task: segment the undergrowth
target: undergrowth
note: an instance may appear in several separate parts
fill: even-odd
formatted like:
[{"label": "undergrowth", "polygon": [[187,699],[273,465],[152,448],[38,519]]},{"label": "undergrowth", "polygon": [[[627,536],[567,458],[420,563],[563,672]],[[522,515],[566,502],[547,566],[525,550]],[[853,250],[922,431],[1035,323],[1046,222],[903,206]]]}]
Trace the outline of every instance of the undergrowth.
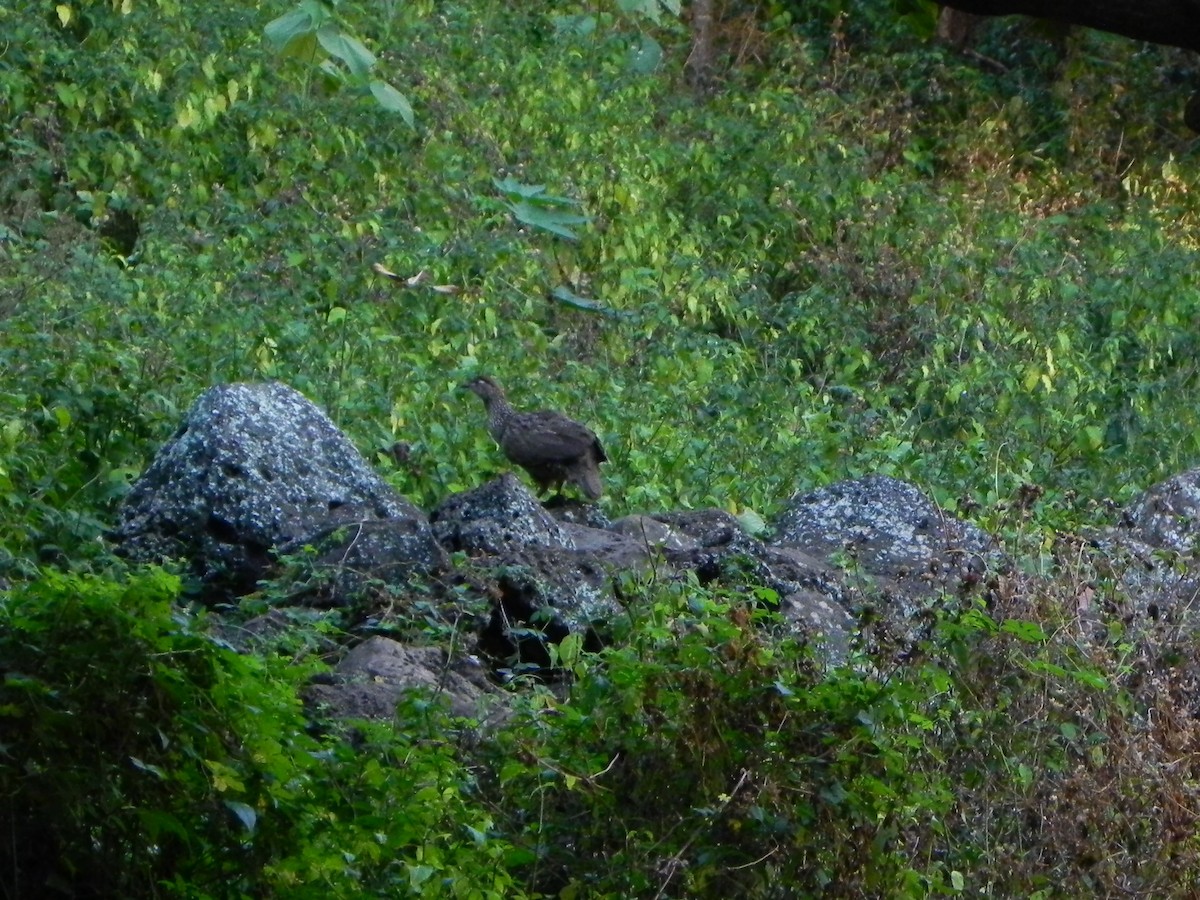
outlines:
[{"label": "undergrowth", "polygon": [[[667,4],[337,3],[327,65],[262,39],[268,24],[307,6],[117,2],[0,8],[0,393],[0,875],[7,898],[68,886],[81,895],[695,896],[1176,895],[1196,881],[1192,639],[1152,640],[1078,620],[1080,595],[1121,589],[1102,572],[1079,572],[1053,556],[1058,536],[1101,523],[1111,508],[1197,460],[1196,154],[1169,89],[1194,77],[1195,63],[1178,53],[1084,31],[1049,38],[1021,22],[993,23],[970,56],[929,44],[930,8],[889,2],[717,4],[716,71],[702,92],[688,84],[689,27]],[[399,728],[364,724],[351,734],[311,721],[296,692],[322,665],[310,640],[260,653],[235,653],[183,604],[171,575],[115,571],[103,536],[129,486],[204,388],[228,380],[284,379],[325,408],[398,489],[424,508],[483,479],[494,451],[460,382],[479,371],[496,375],[520,404],[567,409],[596,428],[608,451],[609,514],[710,505],[770,518],[793,494],[851,475],[904,477],[992,530],[1037,574],[996,581],[981,603],[946,602],[910,659],[864,654],[831,670],[753,603],[687,585],[646,592],[622,639],[597,657],[558,647],[571,690],[530,689],[510,723],[465,757],[436,701],[406,706]],[[321,47],[291,18],[300,47]]]}]

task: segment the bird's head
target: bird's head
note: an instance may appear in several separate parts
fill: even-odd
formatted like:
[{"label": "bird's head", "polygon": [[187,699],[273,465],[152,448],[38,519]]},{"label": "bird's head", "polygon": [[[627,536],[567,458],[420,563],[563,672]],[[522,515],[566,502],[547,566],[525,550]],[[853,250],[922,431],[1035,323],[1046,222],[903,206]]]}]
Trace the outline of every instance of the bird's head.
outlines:
[{"label": "bird's head", "polygon": [[498,382],[487,376],[478,376],[463,384],[462,387],[473,392],[485,401],[504,398],[504,392]]}]

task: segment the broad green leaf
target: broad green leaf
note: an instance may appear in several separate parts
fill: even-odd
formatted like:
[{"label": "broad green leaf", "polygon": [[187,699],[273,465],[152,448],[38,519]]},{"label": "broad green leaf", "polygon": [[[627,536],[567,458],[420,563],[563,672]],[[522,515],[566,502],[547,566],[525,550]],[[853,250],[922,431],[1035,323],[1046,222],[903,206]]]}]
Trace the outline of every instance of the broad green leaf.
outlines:
[{"label": "broad green leaf", "polygon": [[636,74],[645,75],[653,73],[661,64],[663,53],[661,45],[648,35],[642,35],[640,43],[631,48],[627,60],[627,68]]},{"label": "broad green leaf", "polygon": [[557,36],[562,37],[568,36],[583,37],[589,36],[595,31],[597,24],[595,16],[583,14],[576,15],[563,15],[555,17],[553,21]]},{"label": "broad green leaf", "polygon": [[1079,433],[1078,441],[1077,442],[1082,448],[1094,451],[1102,448],[1105,440],[1105,430],[1099,426],[1091,425],[1083,427]]},{"label": "broad green leaf", "polygon": [[767,526],[765,521],[762,516],[752,509],[747,508],[737,515],[737,519],[742,528],[749,534],[753,536],[759,536],[767,530]]},{"label": "broad green leaf", "polygon": [[506,866],[513,868],[524,866],[533,862],[538,858],[535,852],[526,848],[518,847],[514,847],[505,851],[503,859]]},{"label": "broad green leaf", "polygon": [[570,198],[547,194],[545,185],[527,185],[509,178],[501,180],[493,179],[493,182],[497,188],[511,199],[521,199],[544,206],[578,206],[579,202]]},{"label": "broad green leaf", "polygon": [[516,181],[510,177],[501,180],[493,178],[494,185],[503,193],[507,195],[514,195],[526,197],[532,196],[545,190],[545,185],[527,185]]},{"label": "broad green leaf", "polygon": [[1108,680],[1096,671],[1087,669],[1077,669],[1070,673],[1075,680],[1092,688],[1098,690],[1106,690],[1111,686]]},{"label": "broad green leaf", "polygon": [[370,82],[369,87],[372,94],[381,107],[390,112],[398,113],[401,117],[410,127],[414,127],[414,115],[412,107],[407,97],[386,82],[376,79]]},{"label": "broad green leaf", "polygon": [[437,872],[433,866],[425,865],[412,866],[411,864],[407,866],[409,876],[410,886],[414,887],[418,887],[426,882]]},{"label": "broad green leaf", "polygon": [[301,6],[267,23],[262,33],[275,49],[277,53],[287,55],[290,43],[301,37],[310,36],[317,30],[317,24],[313,22],[312,13]]},{"label": "broad green leaf", "polygon": [[245,827],[248,833],[253,834],[255,830],[257,820],[257,816],[255,810],[247,804],[239,801],[226,800],[225,805],[235,814]]},{"label": "broad green leaf", "polygon": [[346,85],[353,76],[349,74],[331,58],[327,58],[320,64],[319,69],[327,80],[327,85],[331,89]]},{"label": "broad green leaf", "polygon": [[287,43],[283,48],[278,51],[278,55],[285,58],[292,57],[311,62],[317,55],[317,40],[314,32],[307,32],[296,37]]},{"label": "broad green leaf", "polygon": [[666,10],[677,16],[680,14],[681,5],[680,0],[618,0],[618,7],[622,12],[645,17],[656,24],[660,24],[662,9]]},{"label": "broad green leaf", "polygon": [[366,78],[377,60],[364,45],[353,37],[341,31],[334,23],[330,22],[323,25],[317,32],[317,38],[323,48],[332,56],[344,62],[356,78]]},{"label": "broad green leaf", "polygon": [[154,775],[161,779],[166,780],[168,775],[159,767],[155,765],[146,763],[136,757],[130,756],[130,762],[138,769]]},{"label": "broad green leaf", "polygon": [[514,217],[524,224],[555,234],[570,240],[577,240],[578,236],[568,226],[585,224],[590,221],[590,217],[533,206],[527,202],[524,201],[510,205]]},{"label": "broad green leaf", "polygon": [[552,298],[569,307],[586,312],[616,317],[626,317],[627,314],[604,305],[596,301],[580,296],[565,285],[561,285],[550,292]]},{"label": "broad green leaf", "polygon": [[182,838],[186,841],[190,838],[188,831],[176,817],[168,813],[154,810],[138,810],[137,815],[143,826],[155,841],[159,835],[170,834]]}]

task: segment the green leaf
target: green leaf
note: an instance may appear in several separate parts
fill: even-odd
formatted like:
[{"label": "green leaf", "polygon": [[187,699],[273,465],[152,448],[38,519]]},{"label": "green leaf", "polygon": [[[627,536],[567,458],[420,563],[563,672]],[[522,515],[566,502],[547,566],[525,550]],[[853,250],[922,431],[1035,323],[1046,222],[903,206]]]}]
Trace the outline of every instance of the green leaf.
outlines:
[{"label": "green leaf", "polygon": [[329,11],[317,0],[304,0],[296,8],[272,21],[264,29],[264,35],[280,55],[285,56],[310,55],[315,45],[315,33],[331,19]]},{"label": "green leaf", "polygon": [[264,35],[277,52],[282,52],[292,40],[313,31],[313,24],[309,15],[304,10],[298,8],[290,11],[267,24],[264,28]]},{"label": "green leaf", "polygon": [[516,868],[528,865],[533,862],[538,858],[535,852],[526,848],[514,847],[506,851],[503,858],[505,865],[511,868]]},{"label": "green leaf", "polygon": [[590,313],[622,318],[627,318],[628,314],[611,308],[600,303],[578,295],[564,284],[552,290],[550,296],[554,299],[566,306]]},{"label": "green leaf", "polygon": [[656,24],[661,24],[661,15],[663,8],[676,16],[680,15],[681,5],[680,0],[618,0],[618,7],[622,12],[644,17]]},{"label": "green leaf", "polygon": [[756,537],[762,535],[767,529],[767,524],[763,517],[754,510],[747,508],[737,515],[737,519],[742,528],[749,534]]},{"label": "green leaf", "polygon": [[570,240],[577,240],[578,236],[568,226],[590,223],[590,217],[537,207],[524,201],[509,205],[515,218],[522,223],[560,236]]},{"label": "green leaf", "polygon": [[627,67],[629,71],[641,75],[648,75],[657,70],[661,63],[663,55],[662,46],[650,36],[643,34],[639,44],[631,48],[627,60]]},{"label": "green leaf", "polygon": [[595,31],[597,24],[595,16],[583,14],[576,15],[565,15],[557,16],[553,19],[556,35],[560,37],[572,36],[577,37],[587,37]]},{"label": "green leaf", "polygon": [[1029,643],[1041,643],[1046,641],[1047,637],[1044,631],[1037,623],[1013,619],[1007,619],[1001,626],[1001,631]]},{"label": "green leaf", "polygon": [[278,51],[278,55],[283,58],[292,57],[307,61],[311,61],[316,57],[317,41],[315,33],[311,32],[298,36],[292,40],[284,47]]},{"label": "green leaf", "polygon": [[353,37],[343,32],[331,22],[323,25],[317,32],[317,38],[321,45],[329,54],[345,63],[355,77],[362,79],[367,77],[376,60],[374,56],[363,44]]},{"label": "green leaf", "polygon": [[510,177],[501,180],[493,178],[494,185],[503,193],[511,197],[518,197],[529,198],[545,192],[545,185],[529,185],[516,181]]},{"label": "green leaf", "polygon": [[246,829],[248,833],[253,834],[255,830],[257,820],[257,816],[255,810],[247,804],[238,801],[226,800],[225,804],[238,818]]},{"label": "green leaf", "polygon": [[1107,690],[1110,686],[1109,680],[1095,671],[1087,669],[1079,669],[1071,672],[1071,676],[1079,682],[1098,690]]},{"label": "green leaf", "polygon": [[168,775],[159,767],[155,765],[145,763],[136,757],[130,756],[129,758],[134,767],[154,775],[161,779],[166,780]]},{"label": "green leaf", "polygon": [[436,869],[432,866],[428,865],[420,865],[414,866],[410,864],[407,866],[409,876],[410,886],[414,887],[418,887],[426,882],[436,873]]},{"label": "green leaf", "polygon": [[381,107],[390,112],[398,113],[409,127],[414,127],[414,115],[412,107],[407,97],[386,82],[376,79],[370,82],[369,87],[372,94]]}]

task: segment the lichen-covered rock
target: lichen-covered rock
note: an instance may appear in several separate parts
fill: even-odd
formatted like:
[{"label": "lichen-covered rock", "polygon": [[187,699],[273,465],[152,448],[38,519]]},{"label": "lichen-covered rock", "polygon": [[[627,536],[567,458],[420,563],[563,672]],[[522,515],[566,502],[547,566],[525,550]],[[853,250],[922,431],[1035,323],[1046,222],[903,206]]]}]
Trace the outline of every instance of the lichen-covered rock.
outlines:
[{"label": "lichen-covered rock", "polygon": [[1122,512],[1118,528],[1120,533],[1151,547],[1184,553],[1197,551],[1200,540],[1200,468],[1195,468],[1171,477],[1147,489]]},{"label": "lichen-covered rock", "polygon": [[709,508],[705,509],[653,514],[652,518],[670,528],[677,542],[688,542],[700,547],[725,546],[742,539],[754,540],[733,515],[721,509]]},{"label": "lichen-covered rock", "polygon": [[908,596],[931,596],[977,577],[983,571],[991,540],[985,532],[946,513],[914,485],[886,476],[877,475],[840,482],[793,499],[775,524],[774,545],[793,546],[817,558],[827,560],[884,580]]},{"label": "lichen-covered rock", "polygon": [[1081,613],[1098,616],[1101,621],[1119,621],[1124,629],[1191,635],[1200,623],[1196,599],[1200,592],[1200,469],[1188,469],[1148,488],[1123,510],[1116,526],[1094,535],[1071,551],[1075,559],[1085,561],[1097,570],[1096,584],[1101,588],[1084,596],[1088,603]]},{"label": "lichen-covered rock", "polygon": [[250,590],[265,575],[278,548],[300,544],[338,524],[386,520],[407,520],[417,531],[429,529],[423,514],[382,480],[323,412],[298,392],[280,383],[227,384],[206,390],[189,411],[182,426],[162,448],[122,504],[117,525],[110,534],[119,553],[142,562],[184,557],[203,578],[218,580],[237,591]]},{"label": "lichen-covered rock", "polygon": [[[780,612],[802,638],[821,647],[826,658],[834,663],[844,660],[848,652],[853,624],[848,594],[838,573],[828,565],[794,548],[771,546],[748,534],[734,516],[718,508],[654,514],[651,518],[670,529],[669,544],[683,545],[686,549],[665,551],[667,560],[678,571],[693,571],[702,585],[721,585],[731,591],[746,591],[747,598],[766,605],[777,604]],[[750,593],[762,589],[773,592],[774,600],[762,593]]]},{"label": "lichen-covered rock", "polygon": [[533,546],[572,549],[573,543],[568,531],[553,518],[515,476],[509,473],[469,491],[453,495],[437,506],[429,516],[435,536],[449,551],[464,551],[470,554],[499,554],[509,550]]}]

